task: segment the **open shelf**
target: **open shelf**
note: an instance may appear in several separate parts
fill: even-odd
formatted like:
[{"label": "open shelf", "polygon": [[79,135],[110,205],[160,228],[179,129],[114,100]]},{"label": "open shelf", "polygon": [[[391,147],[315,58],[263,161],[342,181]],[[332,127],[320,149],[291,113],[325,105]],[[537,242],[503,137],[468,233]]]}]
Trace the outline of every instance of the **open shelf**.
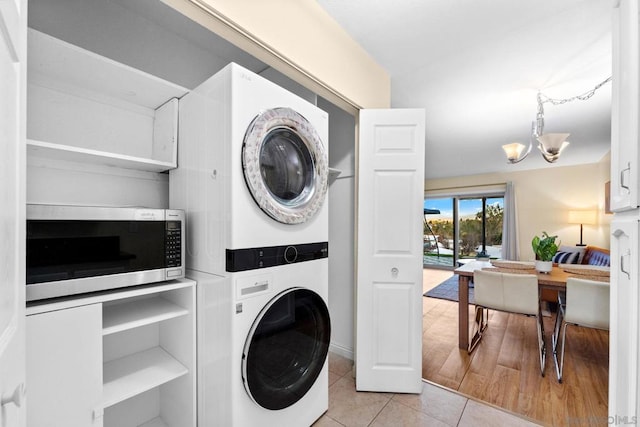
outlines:
[{"label": "open shelf", "polygon": [[156,347],[105,363],[103,367],[103,407],[106,408],[163,384],[188,373],[188,369],[160,347]]},{"label": "open shelf", "polygon": [[33,29],[28,29],[28,85],[27,89],[28,107],[27,134],[28,156],[154,172],[163,172],[176,167],[178,106],[178,99],[188,93],[188,89],[66,42]]},{"label": "open shelf", "polygon": [[185,315],[190,312],[186,309],[159,297],[148,298],[135,300],[129,302],[104,306],[103,311],[103,335],[107,335],[142,326]]},{"label": "open shelf", "polygon": [[131,156],[95,150],[60,144],[31,140],[27,140],[27,147],[29,155],[43,158],[94,164],[99,164],[127,169],[142,170],[153,172],[161,172],[166,171],[175,167],[175,165],[169,162],[163,162],[150,159]]},{"label": "open shelf", "polygon": [[188,92],[187,89],[152,75],[71,44],[33,29],[28,28],[28,70],[30,82],[83,96],[97,95],[123,101],[154,110],[162,105],[168,100],[175,97],[179,98]]}]

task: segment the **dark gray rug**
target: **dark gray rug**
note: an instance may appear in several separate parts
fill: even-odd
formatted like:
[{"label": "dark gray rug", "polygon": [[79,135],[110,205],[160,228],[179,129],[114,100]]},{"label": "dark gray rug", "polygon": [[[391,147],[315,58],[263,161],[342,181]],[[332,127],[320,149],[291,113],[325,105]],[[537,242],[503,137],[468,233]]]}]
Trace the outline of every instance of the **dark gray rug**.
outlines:
[{"label": "dark gray rug", "polygon": [[[457,274],[441,283],[424,294],[425,297],[429,297],[443,299],[458,302],[458,276]],[[469,303],[474,303],[474,292],[473,285],[474,284],[470,283],[469,292]]]}]

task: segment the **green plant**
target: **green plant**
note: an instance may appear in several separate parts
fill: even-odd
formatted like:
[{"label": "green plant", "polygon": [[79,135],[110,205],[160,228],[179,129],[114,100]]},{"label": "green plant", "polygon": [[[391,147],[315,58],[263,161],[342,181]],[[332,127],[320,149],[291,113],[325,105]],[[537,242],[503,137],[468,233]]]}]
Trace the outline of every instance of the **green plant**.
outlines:
[{"label": "green plant", "polygon": [[558,244],[555,242],[558,236],[549,236],[544,230],[541,237],[535,236],[532,241],[532,247],[537,260],[546,261],[552,261],[553,257],[556,253],[558,249]]}]

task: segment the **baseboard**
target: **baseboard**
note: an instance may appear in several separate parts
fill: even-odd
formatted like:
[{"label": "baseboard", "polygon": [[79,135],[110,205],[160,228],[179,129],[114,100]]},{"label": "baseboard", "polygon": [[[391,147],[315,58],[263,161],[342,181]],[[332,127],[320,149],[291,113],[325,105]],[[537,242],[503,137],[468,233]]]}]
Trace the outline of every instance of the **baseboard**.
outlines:
[{"label": "baseboard", "polygon": [[354,360],[354,356],[353,349],[350,349],[335,343],[330,343],[329,350],[331,352],[337,354],[346,358],[353,361]]}]

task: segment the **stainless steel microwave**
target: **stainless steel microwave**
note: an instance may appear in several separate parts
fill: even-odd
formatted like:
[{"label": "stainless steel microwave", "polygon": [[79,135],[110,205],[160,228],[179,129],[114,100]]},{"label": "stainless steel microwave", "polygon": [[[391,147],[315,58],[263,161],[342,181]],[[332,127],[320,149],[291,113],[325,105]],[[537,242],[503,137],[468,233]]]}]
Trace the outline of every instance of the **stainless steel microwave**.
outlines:
[{"label": "stainless steel microwave", "polygon": [[184,211],[178,210],[47,205],[27,205],[26,246],[26,300],[31,301],[132,286],[184,277]]}]

